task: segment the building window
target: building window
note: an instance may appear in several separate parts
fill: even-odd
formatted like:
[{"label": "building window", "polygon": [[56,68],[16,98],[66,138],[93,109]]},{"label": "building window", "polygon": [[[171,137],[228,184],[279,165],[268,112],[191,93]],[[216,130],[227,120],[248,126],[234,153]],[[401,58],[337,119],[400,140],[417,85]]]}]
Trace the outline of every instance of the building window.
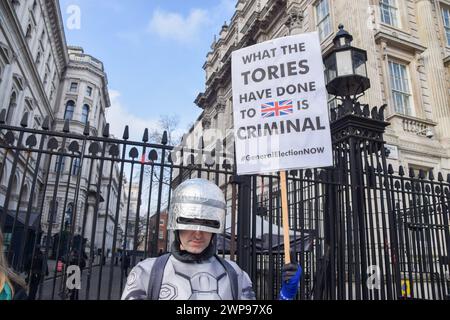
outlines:
[{"label": "building window", "polygon": [[412,164],[408,164],[408,168],[413,170],[415,177],[419,177],[420,171],[424,171],[422,172],[426,174],[427,177],[430,170],[434,170],[433,169],[432,167],[428,167]]},{"label": "building window", "polygon": [[164,239],[164,231],[163,230],[159,230],[159,239],[162,240]]},{"label": "building window", "polygon": [[38,51],[36,59],[36,64],[38,64],[38,66],[41,60],[41,53],[42,52]]},{"label": "building window", "polygon": [[86,95],[90,97],[91,95],[92,97],[92,87],[88,86],[86,90]]},{"label": "building window", "polygon": [[315,7],[316,11],[317,28],[319,32],[320,41],[321,40],[325,39],[331,32],[331,20],[328,0],[320,0]]},{"label": "building window", "polygon": [[25,37],[29,40],[31,39],[32,33],[32,27],[30,23],[27,28]]},{"label": "building window", "polygon": [[13,92],[11,95],[10,99],[6,116],[6,123],[10,125],[12,124],[13,114],[14,116],[15,109],[17,106],[17,97],[16,92]]},{"label": "building window", "polygon": [[57,156],[55,164],[55,172],[64,172],[65,161],[65,157],[61,155]]},{"label": "building window", "polygon": [[380,7],[381,21],[384,23],[391,25],[395,27],[399,27],[398,13],[398,9],[396,0],[380,0]]},{"label": "building window", "polygon": [[164,226],[164,219],[160,219],[160,224],[159,222],[160,226]]},{"label": "building window", "polygon": [[54,224],[57,220],[58,206],[58,202],[56,201],[55,203],[52,199],[50,202],[48,217],[48,222],[50,222]]},{"label": "building window", "polygon": [[81,163],[80,158],[75,158],[73,162],[72,175],[78,175],[81,167]]},{"label": "building window", "polygon": [[74,82],[72,82],[70,86],[70,92],[77,92],[78,88],[78,83]]},{"label": "building window", "polygon": [[74,101],[70,100],[69,100],[66,105],[64,117],[64,120],[72,120],[73,118],[74,111],[75,107],[75,105]]},{"label": "building window", "polygon": [[27,99],[25,102],[25,110],[28,114],[29,123],[31,123],[33,119],[34,116],[33,111],[34,111],[33,108],[32,103],[31,101]]},{"label": "building window", "polygon": [[411,100],[411,95],[409,82],[408,77],[407,66],[403,64],[398,63],[391,61],[389,61],[390,78],[392,94],[394,106],[397,113],[408,115],[412,115]]},{"label": "building window", "polygon": [[82,122],[86,125],[89,119],[89,111],[90,109],[88,105],[86,104],[84,105],[83,105],[81,121]]},{"label": "building window", "polygon": [[450,46],[450,10],[447,8],[443,8],[442,10],[443,22],[446,36],[447,42],[447,46]]}]

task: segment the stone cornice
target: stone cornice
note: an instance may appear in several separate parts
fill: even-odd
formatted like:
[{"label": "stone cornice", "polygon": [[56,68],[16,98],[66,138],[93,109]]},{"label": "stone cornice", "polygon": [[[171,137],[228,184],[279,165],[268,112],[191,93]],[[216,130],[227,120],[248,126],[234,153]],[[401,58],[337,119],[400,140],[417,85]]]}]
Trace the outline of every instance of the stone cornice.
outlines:
[{"label": "stone cornice", "polygon": [[382,31],[378,31],[375,35],[374,37],[376,42],[379,43],[384,42],[389,46],[396,47],[407,50],[407,51],[412,52],[415,54],[419,54],[423,53],[426,49],[427,48],[415,42],[400,38],[386,32]]},{"label": "stone cornice", "polygon": [[[207,87],[214,86],[216,83],[216,78],[228,73],[227,69],[231,67],[227,62],[231,57],[231,52],[249,45],[254,42],[254,37],[261,28],[266,28],[273,23],[272,18],[280,11],[279,8],[285,4],[286,0],[276,0],[272,1],[268,1],[264,8],[262,8],[259,12],[254,11],[247,20],[244,26],[241,30],[236,30],[236,32],[244,33],[244,35],[238,44],[231,44],[220,61],[224,63],[219,69],[211,73],[206,82]],[[203,66],[205,69],[207,65],[211,65],[213,61],[218,58],[220,46],[214,46],[214,51],[207,53],[213,55],[214,58],[206,61]],[[232,21],[228,29],[230,30],[237,29],[236,23],[234,15]],[[226,39],[230,41],[232,40],[231,35],[234,32],[230,32]],[[250,0],[245,4],[245,8],[250,8]],[[208,94],[208,88],[205,93],[206,97]],[[224,41],[222,46],[226,44],[227,41]]]},{"label": "stone cornice", "polygon": [[59,68],[59,72],[62,73],[69,61],[68,54],[67,45],[64,31],[63,27],[63,23],[64,23],[62,18],[58,0],[45,0],[44,3],[46,10],[42,10],[48,14],[47,19],[48,19],[48,23],[54,36],[49,38],[55,40],[55,47],[58,57]]},{"label": "stone cornice", "polygon": [[106,72],[102,71],[88,63],[70,61],[69,65],[68,66],[69,69],[74,69],[91,72],[92,73],[101,78],[102,82],[102,86],[103,94],[104,95],[106,104],[105,107],[106,108],[110,107],[111,103],[108,90],[108,82]]},{"label": "stone cornice", "polygon": [[444,61],[444,65],[448,67],[450,63],[450,55],[449,55],[445,57],[443,61]]}]

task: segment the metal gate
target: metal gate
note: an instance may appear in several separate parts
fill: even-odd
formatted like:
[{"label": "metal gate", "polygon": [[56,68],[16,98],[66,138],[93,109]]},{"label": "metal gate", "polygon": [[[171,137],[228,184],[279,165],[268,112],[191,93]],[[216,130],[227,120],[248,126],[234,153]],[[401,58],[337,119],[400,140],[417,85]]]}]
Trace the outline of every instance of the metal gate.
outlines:
[{"label": "metal gate", "polygon": [[[27,128],[27,113],[18,128],[4,124],[5,111],[0,114],[0,226],[5,238],[5,251],[11,266],[25,277],[37,272],[40,276],[37,299],[68,299],[67,281],[70,277],[69,266],[75,264],[81,268],[81,287],[78,299],[119,299],[129,269],[143,259],[156,256],[170,246],[170,235],[165,228],[172,189],[189,177],[202,177],[212,180],[221,187],[227,200],[226,230],[217,239],[219,253],[234,260],[250,274],[258,299],[276,299],[280,288],[281,268],[284,256],[278,175],[237,176],[224,141],[217,141],[212,150],[205,150],[202,142],[196,150],[183,145],[167,146],[167,133],[163,133],[161,143],[149,143],[148,131],[144,131],[142,141],[130,141],[127,126],[121,139],[111,137],[107,124],[100,137],[89,136],[88,123],[83,134],[72,133],[67,120],[61,132],[53,131],[47,118],[40,129]],[[447,299],[450,293],[449,258],[450,237],[449,233],[450,175],[444,177],[441,173],[405,171],[402,167],[395,169],[387,163],[383,132],[388,123],[384,122],[383,109],[355,103],[331,110],[331,124],[335,166],[319,170],[296,170],[288,172],[288,193],[291,249],[304,270],[297,299]]]}]

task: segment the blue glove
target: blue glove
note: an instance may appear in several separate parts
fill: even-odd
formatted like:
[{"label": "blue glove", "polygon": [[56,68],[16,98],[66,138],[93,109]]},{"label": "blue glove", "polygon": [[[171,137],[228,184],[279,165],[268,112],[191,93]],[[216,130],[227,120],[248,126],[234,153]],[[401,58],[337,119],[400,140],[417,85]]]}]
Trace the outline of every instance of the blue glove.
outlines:
[{"label": "blue glove", "polygon": [[298,288],[302,273],[302,267],[298,264],[291,263],[283,266],[282,271],[282,287],[280,293],[280,300],[293,300],[297,293]]}]

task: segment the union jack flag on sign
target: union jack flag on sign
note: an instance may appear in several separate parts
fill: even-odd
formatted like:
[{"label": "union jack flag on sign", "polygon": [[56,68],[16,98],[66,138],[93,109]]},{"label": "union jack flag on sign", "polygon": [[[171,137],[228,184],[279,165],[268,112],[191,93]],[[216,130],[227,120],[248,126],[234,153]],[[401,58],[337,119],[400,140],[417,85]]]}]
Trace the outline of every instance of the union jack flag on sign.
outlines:
[{"label": "union jack flag on sign", "polygon": [[293,113],[293,107],[292,100],[281,100],[283,101],[278,101],[265,103],[261,105],[261,114],[263,118],[266,118],[279,116],[288,115]]}]

